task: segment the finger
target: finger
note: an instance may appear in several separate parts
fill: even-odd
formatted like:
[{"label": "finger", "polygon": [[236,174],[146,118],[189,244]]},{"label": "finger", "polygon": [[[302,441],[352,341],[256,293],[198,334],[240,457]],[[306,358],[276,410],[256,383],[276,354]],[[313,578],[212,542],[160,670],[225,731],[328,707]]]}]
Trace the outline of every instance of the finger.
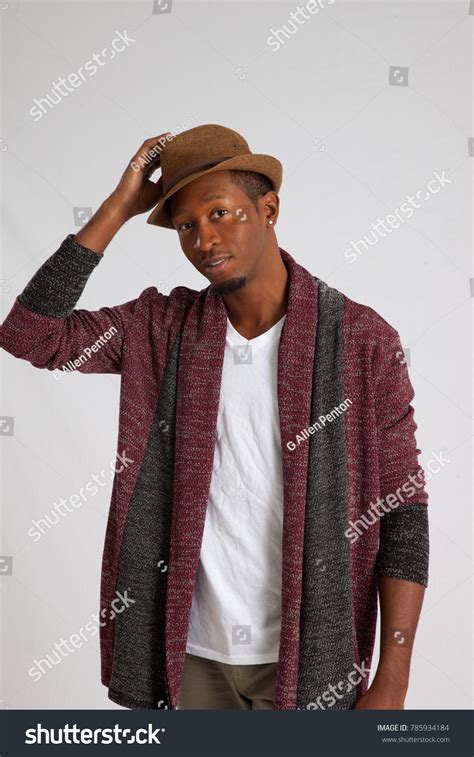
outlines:
[{"label": "finger", "polygon": [[143,147],[145,147],[157,142],[159,139],[167,136],[172,134],[172,132],[163,132],[165,133],[159,135],[148,138],[143,141],[140,147],[140,151]]},{"label": "finger", "polygon": [[163,195],[162,176],[156,182],[152,181],[147,181],[144,186],[145,196],[147,204],[151,207],[157,204],[161,199]]},{"label": "finger", "polygon": [[152,137],[144,141],[144,144],[148,144],[155,141],[155,142],[161,138],[172,134],[172,132],[168,131],[155,137]]},{"label": "finger", "polygon": [[172,135],[172,132],[166,132],[162,134],[155,137],[150,138],[144,141],[139,149],[137,154],[140,154],[158,145],[162,148],[166,143],[166,135]]},{"label": "finger", "polygon": [[160,152],[156,151],[151,153],[149,149],[148,151],[144,151],[135,155],[132,161],[134,163],[138,166],[139,170],[142,174],[147,174],[150,170],[154,170],[160,166],[161,161],[161,157]]},{"label": "finger", "polygon": [[153,139],[148,144],[144,143],[133,159],[134,161],[139,163],[142,173],[146,173],[150,167],[155,168],[160,165],[161,155],[161,151],[164,145],[164,142],[159,140]]}]

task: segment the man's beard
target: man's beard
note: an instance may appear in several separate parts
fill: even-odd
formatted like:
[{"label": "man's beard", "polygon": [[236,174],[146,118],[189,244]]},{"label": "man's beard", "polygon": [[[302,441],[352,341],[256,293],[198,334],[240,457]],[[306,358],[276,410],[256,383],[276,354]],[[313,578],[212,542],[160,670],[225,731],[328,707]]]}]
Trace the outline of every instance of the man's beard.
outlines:
[{"label": "man's beard", "polygon": [[220,283],[210,285],[210,291],[214,296],[219,297],[235,292],[247,283],[247,276],[242,276],[240,277],[234,277]]}]

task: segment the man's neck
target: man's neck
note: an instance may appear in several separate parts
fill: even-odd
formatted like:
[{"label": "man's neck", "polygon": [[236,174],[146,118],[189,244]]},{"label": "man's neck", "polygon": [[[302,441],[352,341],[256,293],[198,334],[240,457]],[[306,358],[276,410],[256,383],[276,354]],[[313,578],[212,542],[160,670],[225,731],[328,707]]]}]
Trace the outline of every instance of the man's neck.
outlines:
[{"label": "man's neck", "polygon": [[277,253],[266,256],[264,265],[258,275],[240,289],[228,295],[224,295],[223,299],[229,320],[242,336],[247,339],[252,339],[265,332],[279,321],[287,311],[289,281],[286,267],[277,248]]}]

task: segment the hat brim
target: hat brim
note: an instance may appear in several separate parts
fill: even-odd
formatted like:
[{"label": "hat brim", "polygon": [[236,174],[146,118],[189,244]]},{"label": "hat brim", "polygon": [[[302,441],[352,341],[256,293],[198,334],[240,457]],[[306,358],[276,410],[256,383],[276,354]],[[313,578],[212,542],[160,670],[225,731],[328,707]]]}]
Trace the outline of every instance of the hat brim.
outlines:
[{"label": "hat brim", "polygon": [[147,223],[175,230],[171,220],[165,208],[166,201],[179,190],[202,175],[218,171],[227,170],[246,170],[261,173],[268,177],[272,183],[274,192],[278,192],[280,188],[282,179],[282,163],[272,156],[261,154],[243,154],[229,159],[207,169],[196,172],[184,178],[175,184],[170,191],[163,196],[153,210],[147,219]]}]

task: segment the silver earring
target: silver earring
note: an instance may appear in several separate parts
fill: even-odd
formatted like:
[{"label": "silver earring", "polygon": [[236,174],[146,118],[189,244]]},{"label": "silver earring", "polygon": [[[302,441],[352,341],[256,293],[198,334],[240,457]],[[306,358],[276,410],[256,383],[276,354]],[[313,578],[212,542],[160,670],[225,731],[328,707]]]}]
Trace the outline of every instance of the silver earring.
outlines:
[{"label": "silver earring", "polygon": [[268,222],[268,225],[272,225],[273,223],[272,219],[271,221],[270,219]]}]

